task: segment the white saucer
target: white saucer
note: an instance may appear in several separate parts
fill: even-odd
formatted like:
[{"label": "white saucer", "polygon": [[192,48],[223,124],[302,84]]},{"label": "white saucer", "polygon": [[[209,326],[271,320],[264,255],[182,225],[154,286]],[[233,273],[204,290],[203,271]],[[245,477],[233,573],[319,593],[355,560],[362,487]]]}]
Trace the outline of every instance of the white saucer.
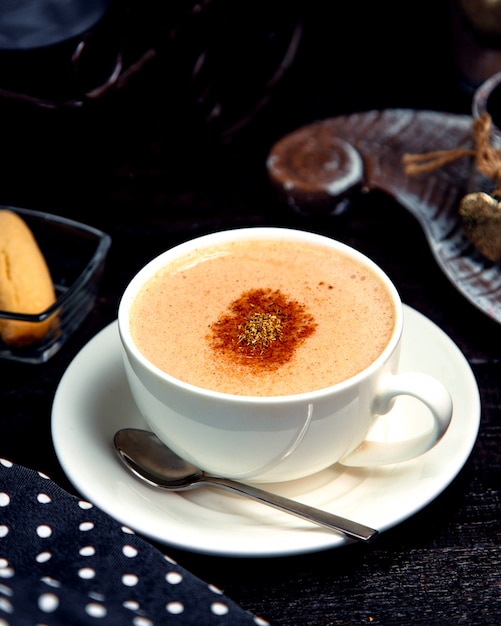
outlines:
[{"label": "white saucer", "polygon": [[[331,532],[242,497],[211,488],[203,488],[181,493],[168,493],[144,484],[127,471],[115,453],[112,440],[115,431],[123,427],[146,427],[129,393],[122,365],[117,325],[116,321],[104,329],[83,348],[65,372],[55,396],[52,414],[52,432],[56,453],[66,474],[82,495],[112,516],[144,536],[164,544],[208,554],[244,557],[280,556],[312,552],[344,545],[349,541]],[[370,469],[350,468],[337,465],[306,479],[265,486],[284,495],[353,519],[383,531],[395,526],[428,504],[450,484],[468,458],[476,439],[480,418],[480,404],[478,387],[467,361],[449,337],[428,319],[409,307],[405,307],[406,327],[403,340],[401,370],[417,369],[434,375],[449,388],[455,405],[452,422],[444,438],[435,448],[415,460],[395,465]],[[404,417],[415,418],[420,407],[399,398],[396,409]]]}]

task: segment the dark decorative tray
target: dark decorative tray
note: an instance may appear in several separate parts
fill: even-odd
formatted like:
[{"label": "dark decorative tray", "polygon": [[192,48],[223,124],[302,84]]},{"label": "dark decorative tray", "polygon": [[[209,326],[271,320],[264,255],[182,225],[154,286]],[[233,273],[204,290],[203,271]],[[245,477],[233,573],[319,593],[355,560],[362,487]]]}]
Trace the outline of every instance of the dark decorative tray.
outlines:
[{"label": "dark decorative tray", "polygon": [[364,187],[369,190],[379,190],[387,193],[413,214],[422,226],[437,263],[456,288],[475,306],[497,322],[501,322],[501,266],[484,258],[465,236],[458,215],[459,201],[466,194],[471,165],[468,159],[461,159],[429,173],[414,177],[407,176],[402,165],[402,156],[406,153],[420,153],[464,147],[473,147],[471,132],[472,118],[468,116],[429,111],[419,111],[403,109],[388,109],[380,111],[371,111],[332,118],[316,122],[309,126],[313,133],[321,132],[349,143],[360,153],[364,164]]}]

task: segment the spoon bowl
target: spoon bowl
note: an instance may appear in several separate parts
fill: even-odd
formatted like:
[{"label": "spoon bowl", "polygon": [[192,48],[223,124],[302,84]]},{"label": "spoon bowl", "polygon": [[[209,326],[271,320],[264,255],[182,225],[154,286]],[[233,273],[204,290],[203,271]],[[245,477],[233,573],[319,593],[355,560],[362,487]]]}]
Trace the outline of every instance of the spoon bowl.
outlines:
[{"label": "spoon bowl", "polygon": [[131,428],[118,430],[114,437],[114,445],[122,461],[133,474],[150,485],[170,491],[182,491],[205,485],[222,488],[253,499],[282,511],[342,534],[352,539],[366,542],[375,538],[379,534],[377,530],[356,522],[272,493],[256,487],[225,478],[209,475],[193,465],[185,461],[168,448],[154,433],[146,430]]}]

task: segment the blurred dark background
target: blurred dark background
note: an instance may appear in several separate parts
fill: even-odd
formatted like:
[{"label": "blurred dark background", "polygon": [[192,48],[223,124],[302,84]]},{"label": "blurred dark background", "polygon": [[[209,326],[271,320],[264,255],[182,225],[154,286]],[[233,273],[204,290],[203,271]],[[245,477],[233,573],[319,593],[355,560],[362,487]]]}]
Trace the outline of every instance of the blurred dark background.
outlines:
[{"label": "blurred dark background", "polygon": [[[214,203],[238,203],[238,192],[263,203],[266,189],[265,158],[273,142],[289,131],[313,120],[361,110],[400,107],[470,113],[471,93],[463,87],[453,56],[449,0],[426,0],[412,4],[393,1],[327,2],[320,0],[255,0],[251,3],[220,0],[159,2],[131,0],[111,3],[110,12],[94,28],[77,87],[70,55],[79,37],[36,50],[0,50],[0,94],[1,138],[0,203],[47,210],[110,228],[113,214],[140,211],[145,219],[160,215],[175,221],[179,211],[192,210],[194,219],[212,211]],[[119,78],[119,86],[100,96],[81,100],[81,87],[90,89],[110,70],[116,50],[123,46],[126,69],[147,55],[141,69]],[[228,189],[239,189],[235,198]],[[28,97],[13,98],[12,92]]]}]

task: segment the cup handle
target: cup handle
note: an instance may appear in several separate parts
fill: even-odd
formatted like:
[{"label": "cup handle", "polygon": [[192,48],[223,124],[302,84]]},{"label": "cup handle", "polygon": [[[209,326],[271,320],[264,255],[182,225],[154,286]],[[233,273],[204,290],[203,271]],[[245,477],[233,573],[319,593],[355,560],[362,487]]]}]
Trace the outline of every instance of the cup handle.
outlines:
[{"label": "cup handle", "polygon": [[383,442],[365,440],[355,450],[339,461],[342,465],[353,466],[386,465],[410,460],[430,450],[443,436],[447,430],[451,421],[453,409],[453,405],[451,397],[444,385],[434,378],[426,374],[414,372],[405,372],[387,377],[379,389],[373,405],[373,411],[376,416],[383,415],[389,412],[393,406],[396,397],[402,395],[409,395],[423,402],[429,409],[433,417],[433,426],[420,435],[399,441]]}]

